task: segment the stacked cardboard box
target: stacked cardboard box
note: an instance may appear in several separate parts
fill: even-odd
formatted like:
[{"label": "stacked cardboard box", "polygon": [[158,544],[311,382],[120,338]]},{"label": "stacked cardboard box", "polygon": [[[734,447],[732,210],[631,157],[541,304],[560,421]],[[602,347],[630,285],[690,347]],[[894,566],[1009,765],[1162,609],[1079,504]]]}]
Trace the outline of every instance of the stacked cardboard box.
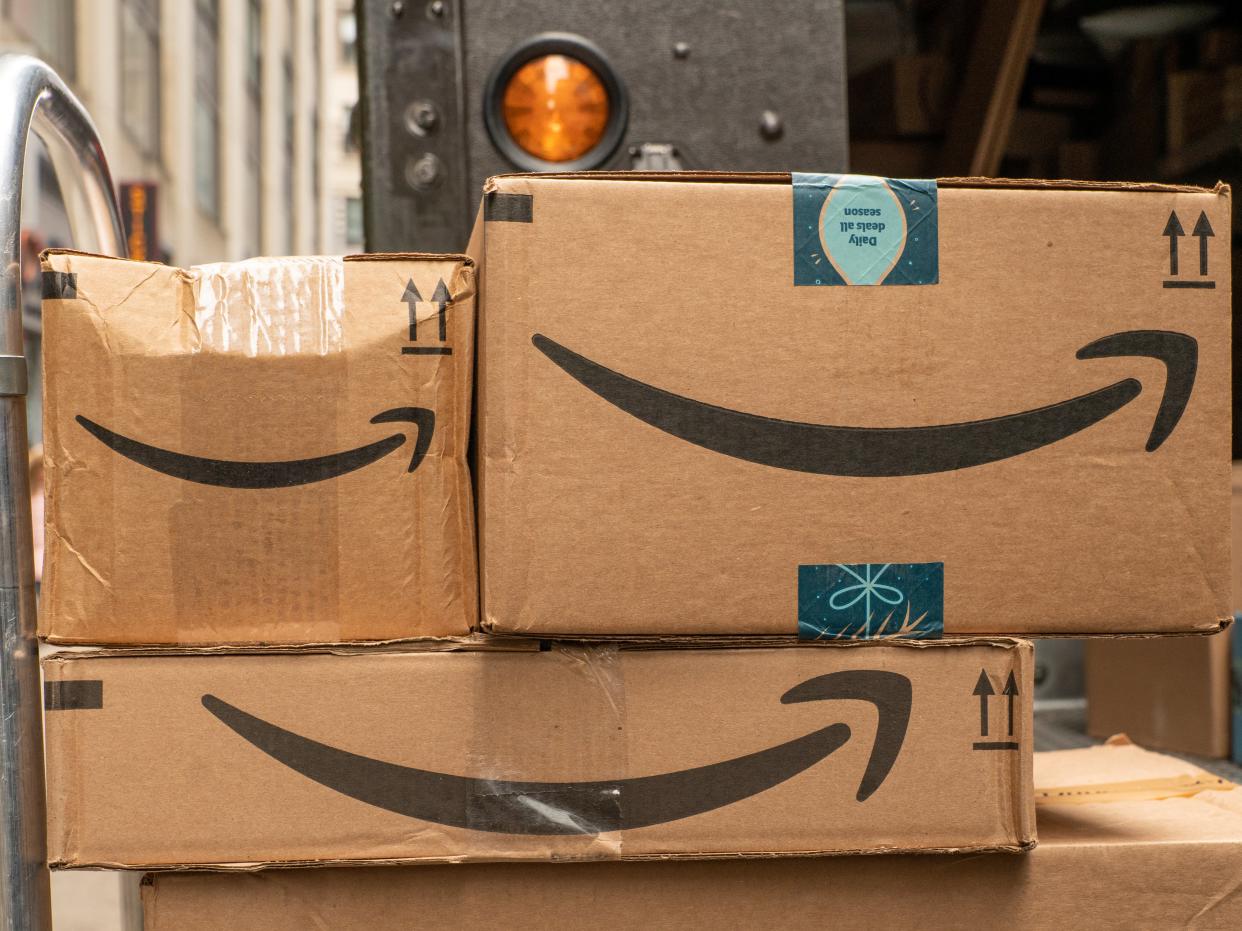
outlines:
[{"label": "stacked cardboard box", "polygon": [[[245,869],[293,864],[685,859],[974,850],[994,862],[1035,845],[1031,649],[1022,634],[1209,633],[1227,619],[1229,390],[1228,191],[1176,187],[933,182],[804,175],[507,176],[489,182],[469,258],[422,256],[270,260],[184,271],[58,252],[47,256],[48,573],[43,635],[52,642],[108,648],[61,653],[45,662],[51,860],[55,866]],[[466,470],[476,273],[481,312],[475,425],[480,557],[476,587],[472,494]],[[1161,231],[1179,213],[1220,230],[1191,244]]]},{"label": "stacked cardboard box", "polygon": [[[1087,724],[1089,733],[1100,737],[1123,731],[1145,745],[1159,749],[1225,758],[1242,763],[1242,637],[1234,628],[1209,637],[1168,640],[1096,641],[1086,645]],[[1237,542],[1242,533],[1242,463],[1233,462],[1231,515],[1233,528],[1232,591],[1235,608],[1242,605],[1242,549]]]},{"label": "stacked cardboard box", "polygon": [[361,870],[271,870],[241,875],[154,873],[143,886],[146,931],[297,931],[313,927],[398,931],[418,927],[541,929],[547,928],[690,929],[782,927],[792,929],[959,928],[1235,928],[1242,924],[1242,901],[1235,893],[1236,873],[1222,866],[1242,861],[1242,791],[1182,762],[1125,746],[1035,754],[1040,846],[1026,857],[952,855],[930,862],[927,857],[796,858],[699,862],[560,865],[554,869],[514,864]]}]

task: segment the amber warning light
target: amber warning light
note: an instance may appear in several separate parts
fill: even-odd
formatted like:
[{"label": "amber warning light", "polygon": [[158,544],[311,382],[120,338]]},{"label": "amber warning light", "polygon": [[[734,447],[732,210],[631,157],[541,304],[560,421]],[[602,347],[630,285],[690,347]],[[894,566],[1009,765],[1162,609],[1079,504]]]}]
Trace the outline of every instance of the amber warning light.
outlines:
[{"label": "amber warning light", "polygon": [[567,55],[549,54],[532,59],[515,71],[504,89],[502,107],[504,123],[513,140],[526,152],[535,157],[550,162],[569,162],[583,157],[598,145],[608,127],[610,112],[609,94],[599,75],[586,64]]}]

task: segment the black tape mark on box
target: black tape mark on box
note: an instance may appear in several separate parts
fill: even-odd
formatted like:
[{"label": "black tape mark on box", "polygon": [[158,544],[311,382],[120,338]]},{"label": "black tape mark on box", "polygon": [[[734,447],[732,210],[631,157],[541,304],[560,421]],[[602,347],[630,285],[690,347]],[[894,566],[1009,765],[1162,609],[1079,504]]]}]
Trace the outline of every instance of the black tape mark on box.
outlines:
[{"label": "black tape mark on box", "polygon": [[92,710],[103,709],[103,680],[62,680],[44,682],[44,707],[47,711]]},{"label": "black tape mark on box", "polygon": [[42,299],[77,299],[76,273],[66,273],[44,270],[42,274]]},{"label": "black tape mark on box", "polygon": [[[758,752],[699,767],[644,777],[571,783],[499,780],[455,775],[404,766],[345,751],[281,728],[211,695],[203,695],[202,705],[236,734],[277,761],[328,788],[375,807],[420,820],[488,832],[531,835],[577,835],[631,829],[678,820],[727,806],[780,784],[823,760],[851,739],[847,724],[837,723]],[[904,741],[912,704],[912,687],[908,677],[886,670],[844,670],[811,678],[788,690],[780,700],[784,704],[837,699],[869,701],[877,708],[877,731],[855,798],[862,803],[878,790],[896,762]]]},{"label": "black tape mark on box", "polygon": [[533,218],[533,195],[496,192],[490,192],[484,197],[484,221],[496,221],[530,223]]}]

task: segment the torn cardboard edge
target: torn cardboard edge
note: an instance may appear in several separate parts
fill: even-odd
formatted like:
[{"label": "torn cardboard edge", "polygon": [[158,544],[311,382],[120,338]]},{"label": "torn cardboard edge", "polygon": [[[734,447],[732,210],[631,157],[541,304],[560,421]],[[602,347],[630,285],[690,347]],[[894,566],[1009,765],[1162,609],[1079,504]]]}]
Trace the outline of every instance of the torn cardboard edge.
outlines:
[{"label": "torn cardboard edge", "polygon": [[[1116,191],[1163,193],[1187,193],[1229,195],[1231,188],[1226,182],[1218,181],[1213,187],[1155,182],[1104,181],[1081,181],[1066,179],[1047,179],[997,178],[977,176],[957,176],[931,179],[943,187],[1047,190]],[[792,173],[778,172],[687,171],[681,172],[639,171],[627,172],[607,171],[549,173],[509,172],[489,177],[484,184],[483,195],[496,191],[495,181],[506,179],[528,179],[626,181],[652,181],[767,184],[792,184]]]},{"label": "torn cardboard edge", "polygon": [[[280,261],[287,258],[338,258],[346,262],[391,261],[398,260],[440,260],[448,262],[458,262],[467,267],[474,268],[476,264],[472,257],[464,253],[393,252],[360,253],[335,256],[326,254],[321,256],[281,256],[271,257],[269,261]],[[52,247],[42,251],[39,256],[41,262],[46,255],[71,255],[120,262],[128,264],[149,265],[162,268],[178,269],[182,267],[152,260],[136,260],[123,257],[64,247]],[[189,266],[193,268],[201,266]]]},{"label": "torn cardboard edge", "polygon": [[[481,860],[463,856],[457,857],[395,858],[364,860],[335,859],[313,860],[277,860],[246,862],[227,862],[204,865],[159,864],[155,863],[136,865],[122,863],[65,861],[49,861],[48,868],[60,871],[127,871],[217,873],[256,873],[268,869],[362,868],[381,867],[496,864],[507,861]],[[1023,854],[1035,849],[1039,843],[1033,839],[1020,844],[910,849],[904,847],[788,852],[754,851],[727,853],[705,852],[627,855],[623,860],[603,857],[593,860],[552,860],[543,865],[553,868],[561,864],[577,863],[656,862],[673,862],[806,859],[908,855],[917,857],[968,854]],[[518,863],[531,863],[536,861],[523,860]]]},{"label": "torn cardboard edge", "polygon": [[[719,635],[718,641],[710,635],[590,634],[570,631],[546,633],[542,631],[527,635],[506,631],[496,632],[492,622],[480,620],[480,633],[500,637],[521,636],[549,640],[571,640],[585,643],[616,642],[631,644],[676,645],[688,643],[749,642],[755,645],[780,645],[792,643],[803,643],[823,645],[850,645],[869,642],[877,643],[928,644],[936,641],[897,637],[855,641],[845,639],[826,641],[800,639],[795,636],[778,636],[766,634],[736,635]],[[1084,633],[1078,632],[1023,632],[1012,636],[1018,639],[1039,639],[1140,640],[1212,636],[1229,628],[1234,623],[1234,615],[1228,615],[1217,619],[1216,626],[1204,629],[1167,632],[1147,632],[1141,631]],[[939,642],[952,642],[1013,639],[1000,635],[991,636],[963,633],[946,632]]]},{"label": "torn cardboard edge", "polygon": [[41,658],[43,662],[71,662],[75,660],[162,656],[327,655],[351,656],[389,654],[456,652],[541,652],[549,649],[579,646],[600,651],[709,650],[739,650],[773,648],[809,649],[864,648],[891,646],[918,649],[963,646],[990,646],[1008,650],[1030,647],[1029,637],[965,635],[935,640],[900,639],[876,640],[807,641],[789,637],[741,636],[624,639],[618,638],[532,637],[477,633],[466,637],[422,638],[381,641],[334,642],[311,644],[219,644],[208,647],[157,644],[115,646],[82,644],[72,645],[52,644],[59,648]]}]

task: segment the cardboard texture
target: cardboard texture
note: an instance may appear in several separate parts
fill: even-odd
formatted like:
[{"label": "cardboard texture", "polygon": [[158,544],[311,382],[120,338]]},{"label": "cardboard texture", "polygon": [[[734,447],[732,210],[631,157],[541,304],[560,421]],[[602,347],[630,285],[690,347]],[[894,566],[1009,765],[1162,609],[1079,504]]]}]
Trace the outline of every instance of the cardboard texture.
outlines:
[{"label": "cardboard texture", "polygon": [[44,663],[50,862],[56,867],[239,867],[280,863],[682,858],[928,850],[1021,850],[1035,843],[1031,791],[1031,646],[1020,640],[936,644],[644,649],[608,645],[414,652],[295,653],[284,655],[59,655]]},{"label": "cardboard texture", "polygon": [[[419,869],[269,870],[247,875],[159,874],[148,877],[142,889],[146,931],[202,931],[225,927],[242,931],[281,931],[314,927],[395,931],[411,927],[496,928],[704,929],[777,927],[791,929],[960,928],[1099,929],[1170,928],[1235,929],[1242,925],[1237,866],[1242,860],[1242,792],[1205,789],[1188,796],[1172,794],[1135,801],[1103,801],[1075,806],[1042,805],[1036,810],[1041,844],[1025,857],[979,856],[849,858],[716,862],[437,866]],[[1046,759],[1079,756],[1070,775],[1077,781],[1125,783],[1146,779],[1149,765],[1130,748],[1105,747],[1035,755],[1037,775]]]},{"label": "cardboard texture", "polygon": [[302,643],[465,635],[476,620],[477,602],[472,493],[465,455],[471,404],[475,277],[467,257],[414,255],[267,259],[183,269],[65,252],[44,254],[44,429],[47,478],[46,551],[39,633],[53,642],[127,644]]},{"label": "cardboard texture", "polygon": [[1072,635],[1213,631],[1229,616],[1230,204],[1228,188],[963,180],[900,182],[854,176],[593,174],[585,176],[504,176],[488,182],[476,255],[482,258],[478,430],[483,627],[496,632],[590,636],[780,634],[819,638],[947,634]]},{"label": "cardboard texture", "polygon": [[[1242,760],[1242,747],[1233,736],[1239,699],[1235,683],[1242,679],[1233,669],[1238,633],[1233,628],[1212,637],[1122,641],[1101,640],[1087,644],[1085,658],[1088,733],[1099,738],[1123,732],[1137,742],[1153,748],[1223,758],[1233,755]],[[1237,541],[1242,532],[1242,464],[1233,463],[1231,511],[1233,534],[1232,580],[1233,605],[1242,606],[1242,550]]]},{"label": "cardboard texture", "polygon": [[1236,634],[1233,629],[1208,637],[1088,642],[1084,659],[1087,694],[1087,732],[1099,738],[1122,732],[1143,746],[1225,759],[1230,755],[1232,710],[1230,692],[1231,640]]}]

